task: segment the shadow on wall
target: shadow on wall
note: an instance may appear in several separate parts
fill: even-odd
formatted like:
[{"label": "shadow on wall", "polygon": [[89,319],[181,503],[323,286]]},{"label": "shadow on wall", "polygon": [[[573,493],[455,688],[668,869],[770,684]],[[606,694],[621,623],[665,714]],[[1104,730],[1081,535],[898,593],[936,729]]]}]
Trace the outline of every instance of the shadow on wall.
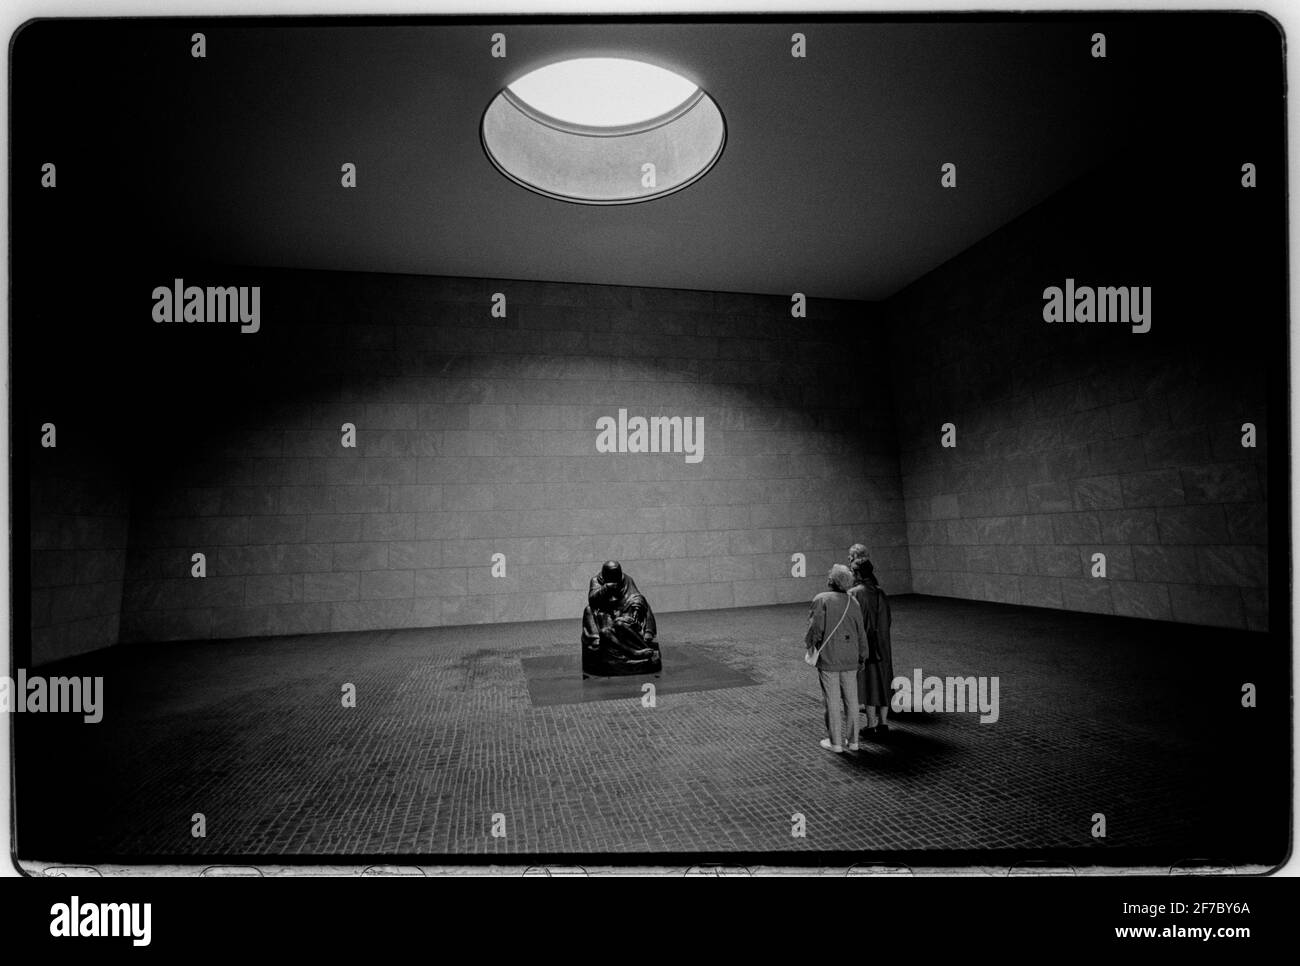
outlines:
[{"label": "shadow on wall", "polygon": [[[913,588],[920,593],[1258,630],[1268,629],[1268,407],[1285,405],[1277,372],[1285,307],[1277,284],[1276,235],[1263,211],[1273,203],[1243,194],[1233,176],[1218,193],[1205,190],[1225,170],[1209,159],[1156,185],[1135,184],[1129,171],[1085,182],[1002,229],[887,302]],[[1046,288],[1150,286],[1150,331],[1115,323],[1045,322]],[[1231,254],[1202,246],[1207,223],[1234,242]],[[955,446],[943,446],[943,425],[952,425]],[[1116,232],[1113,225],[1145,225],[1142,232]]]},{"label": "shadow on wall", "polygon": [[31,650],[36,662],[52,661],[118,643],[127,551],[129,495],[128,474],[111,451],[112,441],[79,425],[68,411],[49,409],[38,433],[33,435],[29,460],[35,469],[29,480],[31,527],[30,559],[31,589]]}]

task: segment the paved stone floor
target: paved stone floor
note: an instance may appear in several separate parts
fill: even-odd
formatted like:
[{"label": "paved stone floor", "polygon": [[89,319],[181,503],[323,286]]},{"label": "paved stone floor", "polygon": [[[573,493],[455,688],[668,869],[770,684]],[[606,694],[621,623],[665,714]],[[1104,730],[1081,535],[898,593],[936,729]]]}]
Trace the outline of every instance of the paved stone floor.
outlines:
[{"label": "paved stone floor", "polygon": [[[32,859],[305,855],[427,856],[480,854],[869,852],[879,856],[933,850],[1078,849],[1076,861],[1175,855],[1237,863],[1278,859],[1289,757],[1285,694],[1262,686],[1258,710],[1240,708],[1240,682],[1285,672],[1286,640],[1261,635],[932,597],[895,599],[895,672],[999,677],[999,720],[981,725],[976,714],[934,713],[899,718],[887,740],[838,757],[822,750],[821,700],[815,673],[801,662],[805,607],[791,606],[662,615],[661,638],[699,649],[757,681],[753,686],[661,695],[652,709],[638,698],[533,708],[520,659],[575,651],[576,621],[122,647],[35,670],[40,673],[105,675],[105,720],[92,726],[66,715],[16,715],[19,854]],[[343,684],[356,685],[356,708],[341,707]],[[1106,815],[1106,838],[1092,837],[1095,812]],[[206,838],[190,835],[195,812],[206,818]],[[791,835],[795,812],[806,819],[806,837]],[[504,816],[505,837],[492,837],[494,815]]]}]

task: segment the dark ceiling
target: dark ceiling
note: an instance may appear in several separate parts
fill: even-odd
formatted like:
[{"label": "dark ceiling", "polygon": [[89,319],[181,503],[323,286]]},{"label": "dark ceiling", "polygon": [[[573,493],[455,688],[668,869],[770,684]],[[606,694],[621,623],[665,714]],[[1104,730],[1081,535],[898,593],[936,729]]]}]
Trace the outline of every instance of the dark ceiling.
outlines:
[{"label": "dark ceiling", "polygon": [[[40,143],[24,145],[32,159],[59,156],[63,202],[78,197],[93,220],[75,241],[104,252],[117,248],[114,228],[145,225],[143,244],[214,261],[304,268],[516,278],[869,299],[885,298],[1110,157],[1129,148],[1150,88],[1134,89],[1130,25],[1060,18],[1017,22],[814,22],[441,24],[298,22],[274,27],[237,22],[118,22],[108,34],[41,34],[18,46],[25,84],[46,78]],[[715,169],[688,189],[659,200],[610,208],[575,205],[532,194],[499,174],[482,151],[477,125],[488,102],[509,81],[554,59],[614,54],[652,61],[689,77],[713,95],[728,121],[728,144]],[[189,33],[206,31],[207,59],[189,57]],[[1108,31],[1108,59],[1090,57],[1091,33]],[[941,163],[958,164],[958,189],[939,187]],[[358,188],[339,187],[341,163],[358,165]],[[508,58],[490,57],[491,34],[507,33]],[[808,58],[790,57],[790,34],[806,33]],[[32,121],[16,85],[15,119]]]}]

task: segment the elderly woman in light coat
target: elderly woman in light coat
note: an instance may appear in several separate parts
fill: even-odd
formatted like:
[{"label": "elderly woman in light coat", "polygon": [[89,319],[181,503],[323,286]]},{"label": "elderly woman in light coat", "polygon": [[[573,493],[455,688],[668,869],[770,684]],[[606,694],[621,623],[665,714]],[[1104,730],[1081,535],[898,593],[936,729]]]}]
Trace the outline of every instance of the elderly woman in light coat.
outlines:
[{"label": "elderly woman in light coat", "polygon": [[818,594],[811,603],[805,642],[808,652],[817,654],[816,665],[825,702],[827,735],[820,743],[821,747],[835,753],[843,753],[845,732],[843,719],[847,715],[848,750],[858,751],[858,675],[868,655],[866,628],[860,605],[848,592],[853,584],[853,573],[843,564],[835,564],[828,574],[828,590]]}]

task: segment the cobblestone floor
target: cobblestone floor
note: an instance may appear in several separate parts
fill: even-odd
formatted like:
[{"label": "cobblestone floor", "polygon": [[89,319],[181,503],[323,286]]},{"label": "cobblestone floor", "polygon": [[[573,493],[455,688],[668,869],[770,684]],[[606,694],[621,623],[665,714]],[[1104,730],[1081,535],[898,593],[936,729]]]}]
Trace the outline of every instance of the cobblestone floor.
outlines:
[{"label": "cobblestone floor", "polygon": [[[574,652],[575,621],[122,647],[36,670],[41,674],[104,674],[105,721],[92,727],[68,715],[17,715],[19,854],[60,860],[203,855],[451,855],[481,854],[970,850],[1073,848],[1103,864],[1118,850],[1151,848],[1220,861],[1265,860],[1285,814],[1268,795],[1283,795],[1289,767],[1284,695],[1262,689],[1259,710],[1240,709],[1240,683],[1274,673],[1285,639],[1108,617],[925,597],[895,599],[895,672],[999,677],[998,722],[981,725],[976,714],[937,713],[899,718],[889,738],[840,757],[822,750],[821,700],[815,673],[802,663],[803,605],[663,615],[660,637],[684,641],[758,682],[754,686],[661,695],[652,709],[636,698],[533,708],[520,659]],[[356,685],[356,708],[341,707],[343,684]],[[1095,812],[1106,815],[1106,839],[1092,837]],[[193,814],[205,816],[206,838],[191,836]],[[806,837],[792,836],[795,812],[805,816]],[[494,815],[504,817],[505,837],[492,837]]]}]

